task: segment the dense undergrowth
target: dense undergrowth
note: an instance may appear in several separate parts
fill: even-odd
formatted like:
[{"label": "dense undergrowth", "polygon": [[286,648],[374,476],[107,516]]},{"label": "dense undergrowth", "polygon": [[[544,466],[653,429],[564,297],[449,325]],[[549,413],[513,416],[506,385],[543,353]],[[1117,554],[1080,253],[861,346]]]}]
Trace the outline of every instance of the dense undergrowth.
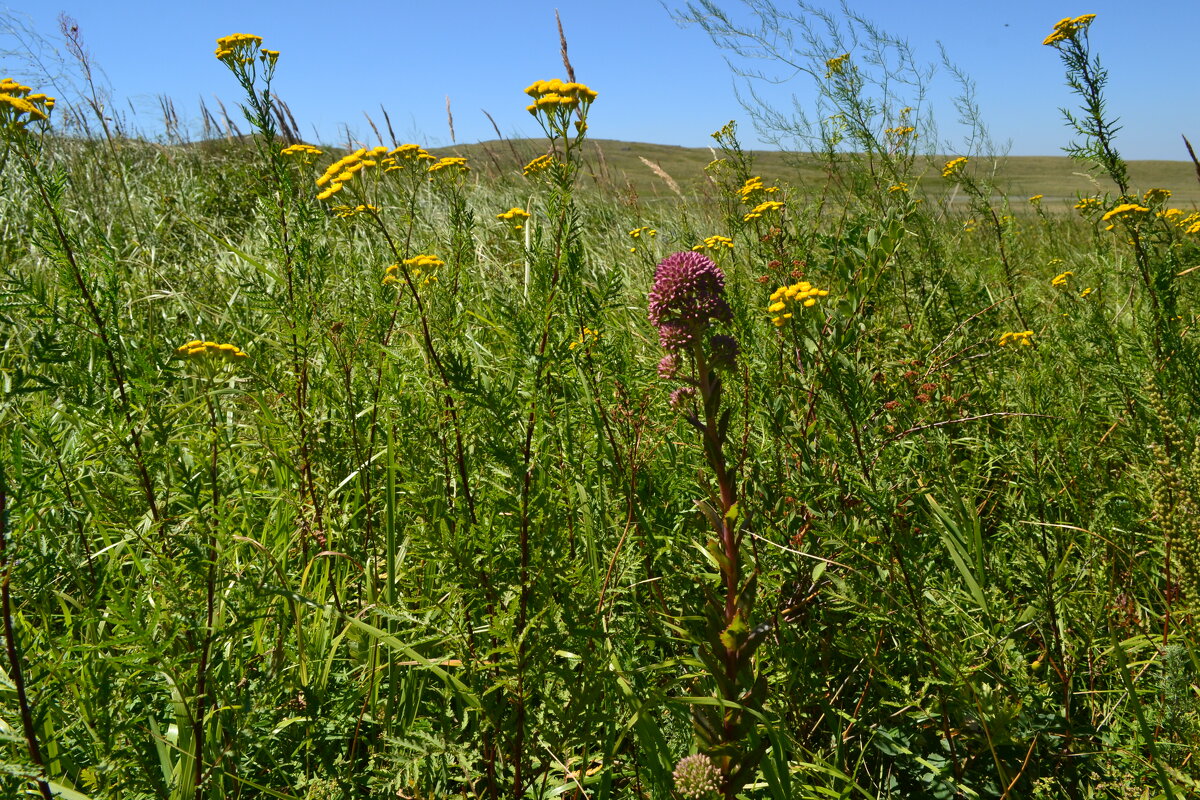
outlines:
[{"label": "dense undergrowth", "polygon": [[205,149],[59,137],[14,101],[5,106],[0,202],[0,404],[5,642],[0,792],[71,798],[816,797],[1184,798],[1197,792],[1200,713],[1193,614],[1200,587],[1195,265],[1200,264],[1200,219],[1155,188],[1127,186],[1101,107],[1083,17],[1059,23],[1057,46],[1085,101],[1078,157],[1099,164],[1097,195],[1055,212],[998,194],[974,153],[942,169],[958,199],[921,190],[917,111],[872,101],[853,54],[827,53],[815,70],[836,109],[823,181],[794,186],[757,172],[730,125],[717,132],[710,195],[667,206],[601,194],[578,179],[591,91],[576,82],[531,85],[532,108],[553,143],[547,158],[489,180],[411,145],[322,154],[280,141],[268,86],[278,58],[252,37],[223,39],[218,52],[242,84],[255,137]]}]

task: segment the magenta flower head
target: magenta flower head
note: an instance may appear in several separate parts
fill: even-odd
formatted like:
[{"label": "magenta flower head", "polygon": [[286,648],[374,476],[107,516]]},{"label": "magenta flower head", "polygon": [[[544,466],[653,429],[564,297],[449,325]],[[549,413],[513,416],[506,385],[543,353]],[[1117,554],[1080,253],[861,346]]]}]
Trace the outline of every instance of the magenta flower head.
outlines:
[{"label": "magenta flower head", "polygon": [[697,252],[685,251],[670,255],[657,265],[653,285],[648,296],[648,319],[659,331],[661,345],[670,352],[677,352],[690,346],[712,321],[729,322],[733,315],[724,295],[725,284],[723,272],[709,257]]}]

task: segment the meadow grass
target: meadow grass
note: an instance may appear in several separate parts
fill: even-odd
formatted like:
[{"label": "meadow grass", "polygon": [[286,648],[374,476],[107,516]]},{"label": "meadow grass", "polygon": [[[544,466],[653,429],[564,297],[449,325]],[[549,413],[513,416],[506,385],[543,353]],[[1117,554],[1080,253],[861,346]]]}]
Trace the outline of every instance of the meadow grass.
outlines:
[{"label": "meadow grass", "polygon": [[[868,103],[855,59],[835,54],[815,67],[832,98],[860,117],[853,148],[785,160],[742,149],[733,124],[715,132],[712,155],[602,143],[603,165],[585,125],[592,92],[573,80],[532,84],[526,99],[548,138],[443,154],[393,142],[349,152],[289,145],[278,130],[269,80],[286,62],[252,36],[224,37],[216,52],[242,87],[253,135],[198,148],[54,135],[51,106],[26,87],[6,83],[0,180],[0,485],[4,631],[2,795],[77,798],[909,798],[1182,798],[1198,792],[1200,717],[1193,613],[1200,588],[1197,301],[1200,227],[1186,168],[1121,168],[1103,125],[1087,127],[1075,169],[1104,176],[1084,186],[1040,161],[1009,159],[1012,195],[978,156],[921,157],[903,112]],[[1068,74],[1096,89],[1078,66],[1090,18],[1058,23]]]}]

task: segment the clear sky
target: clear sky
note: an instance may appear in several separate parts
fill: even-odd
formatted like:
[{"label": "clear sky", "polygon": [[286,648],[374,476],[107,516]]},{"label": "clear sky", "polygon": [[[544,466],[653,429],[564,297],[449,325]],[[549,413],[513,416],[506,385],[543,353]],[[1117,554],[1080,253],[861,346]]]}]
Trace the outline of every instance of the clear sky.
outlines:
[{"label": "clear sky", "polygon": [[[449,95],[459,143],[496,138],[481,108],[491,112],[505,136],[538,135],[539,129],[524,109],[523,88],[537,78],[564,77],[553,10],[560,9],[578,79],[601,93],[589,120],[595,137],[694,146],[710,144],[709,134],[733,117],[749,147],[760,145],[734,91],[737,84],[722,53],[699,27],[678,25],[668,12],[680,2],[647,0],[461,0],[346,4],[305,0],[11,0],[6,12],[0,4],[0,72],[35,79],[21,55],[28,46],[13,35],[13,22],[26,25],[53,45],[57,40],[59,11],[74,17],[91,54],[112,87],[113,107],[128,115],[135,109],[132,125],[151,134],[159,127],[158,96],[171,96],[181,116],[198,127],[199,98],[237,102],[239,87],[213,55],[216,37],[239,31],[264,36],[264,45],[282,52],[275,88],[292,109],[306,138],[317,143],[345,142],[345,125],[357,140],[373,140],[363,115],[387,107],[398,137],[434,147],[449,144],[445,107]],[[1180,133],[1200,147],[1200,95],[1195,78],[1200,11],[1198,0],[1056,2],[1029,0],[984,3],[959,0],[849,0],[852,8],[892,35],[908,41],[919,60],[938,62],[937,42],[977,86],[977,98],[993,138],[1018,155],[1055,155],[1070,139],[1058,109],[1072,103],[1056,52],[1040,43],[1059,18],[1096,12],[1090,39],[1110,73],[1109,108],[1124,124],[1116,143],[1126,159],[1186,159]],[[765,90],[771,100],[811,108],[811,78],[803,74]],[[949,100],[953,87],[943,72],[933,85],[942,141],[959,141]],[[719,0],[737,19],[753,21],[742,0]],[[795,9],[792,0],[776,0],[781,8]]]}]

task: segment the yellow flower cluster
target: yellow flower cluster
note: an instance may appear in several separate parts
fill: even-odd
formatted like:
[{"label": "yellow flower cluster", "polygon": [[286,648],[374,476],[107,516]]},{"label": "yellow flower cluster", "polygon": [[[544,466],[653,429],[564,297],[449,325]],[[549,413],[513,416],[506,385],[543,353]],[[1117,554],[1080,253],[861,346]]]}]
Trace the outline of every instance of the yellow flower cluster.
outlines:
[{"label": "yellow flower cluster", "polygon": [[1134,203],[1122,203],[1109,210],[1103,215],[1102,220],[1106,222],[1116,217],[1120,217],[1131,214],[1142,213],[1147,213],[1151,209]]},{"label": "yellow flower cluster", "polygon": [[826,63],[827,70],[826,77],[828,78],[843,72],[846,64],[851,56],[848,52],[841,55],[827,60]]},{"label": "yellow flower cluster", "polygon": [[521,208],[517,207],[513,207],[508,211],[496,215],[497,219],[509,222],[512,226],[514,231],[521,231],[524,227],[524,221],[530,218],[530,213]]},{"label": "yellow flower cluster", "polygon": [[898,126],[885,129],[884,134],[897,139],[903,139],[911,135],[913,139],[916,138],[915,127],[910,125]]},{"label": "yellow flower cluster", "polygon": [[539,173],[548,169],[553,165],[554,161],[553,156],[546,154],[533,159],[523,167],[523,175],[527,177]]},{"label": "yellow flower cluster", "polygon": [[448,169],[457,174],[465,173],[470,170],[465,157],[444,157],[429,166],[428,172],[432,174]]},{"label": "yellow flower cluster", "polygon": [[182,357],[191,359],[214,358],[222,358],[226,360],[239,360],[248,358],[248,355],[235,345],[226,343],[220,343],[212,341],[192,340],[182,345],[176,349],[176,354]]},{"label": "yellow flower cluster", "polygon": [[765,186],[761,177],[755,176],[746,180],[742,186],[734,193],[740,198],[742,202],[748,205],[754,202],[758,193],[770,194],[778,191],[778,186]]},{"label": "yellow flower cluster", "polygon": [[1053,278],[1051,282],[1053,286],[1066,286],[1068,282],[1068,277],[1074,274],[1070,271],[1066,271]]},{"label": "yellow flower cluster", "polygon": [[1030,330],[1018,332],[1006,332],[1002,334],[998,342],[999,346],[1004,347],[1010,344],[1017,344],[1025,346],[1032,346],[1031,338],[1034,332]]},{"label": "yellow flower cluster", "polygon": [[[431,282],[436,281],[437,277],[433,270],[444,265],[443,261],[436,256],[425,254],[419,254],[400,262],[407,268],[410,279],[415,283],[419,281],[422,286],[427,285]],[[397,275],[401,264],[392,264],[385,271],[385,275],[382,285],[397,284],[401,282]]]},{"label": "yellow flower cluster", "polygon": [[1029,202],[1034,205],[1040,205],[1041,201],[1044,199],[1044,195],[1040,194],[1036,194],[1029,198]]},{"label": "yellow flower cluster", "polygon": [[1043,45],[1053,46],[1062,41],[1074,38],[1078,32],[1086,30],[1096,16],[1095,14],[1086,14],[1075,18],[1064,18],[1055,24],[1053,31],[1043,40]]},{"label": "yellow flower cluster", "polygon": [[388,152],[389,159],[385,159],[385,172],[403,168],[403,162],[412,161],[417,162],[427,160],[437,161],[436,157],[429,153],[418,145],[410,143],[401,145]]},{"label": "yellow flower cluster", "polygon": [[808,282],[799,282],[788,286],[780,286],[771,295],[767,310],[772,316],[772,323],[777,327],[782,327],[788,319],[793,318],[793,309],[797,304],[808,309],[817,303],[817,298],[829,295],[828,290],[819,289],[813,286]]},{"label": "yellow flower cluster", "polygon": [[[657,235],[657,230],[647,226],[643,226],[629,231],[629,235],[635,240],[643,237],[652,238]],[[637,249],[636,246],[631,246],[629,249],[631,253],[636,253]]]},{"label": "yellow flower cluster", "polygon": [[701,251],[707,249],[719,249],[724,248],[729,249],[733,249],[733,242],[731,238],[718,235],[714,235],[705,238],[702,243],[693,247],[692,251]]},{"label": "yellow flower cluster", "polygon": [[1101,204],[1099,198],[1093,197],[1080,198],[1073,208],[1085,213],[1099,210]]},{"label": "yellow flower cluster", "polygon": [[12,126],[21,128],[31,121],[43,121],[48,119],[49,112],[54,108],[55,98],[39,93],[32,93],[31,87],[25,86],[10,78],[0,79],[0,127]]},{"label": "yellow flower cluster", "polygon": [[600,333],[596,330],[584,326],[582,331],[577,340],[571,342],[568,347],[569,351],[581,346],[589,345],[598,340]]},{"label": "yellow flower cluster", "polygon": [[300,156],[306,159],[310,157],[315,157],[323,154],[323,151],[313,146],[301,143],[288,146],[281,150],[281,155],[288,156]]},{"label": "yellow flower cluster", "polygon": [[582,106],[585,110],[599,94],[582,83],[564,82],[558,79],[552,79],[548,81],[538,80],[525,89],[525,93],[533,98],[534,102],[527,106],[527,110],[535,115],[541,110],[551,115],[559,111],[570,111]]},{"label": "yellow flower cluster", "polygon": [[968,162],[968,157],[958,157],[951,160],[944,165],[942,172],[943,178],[949,178],[958,173]]},{"label": "yellow flower cluster", "polygon": [[909,190],[909,184],[903,181],[888,187],[888,193],[907,193]]},{"label": "yellow flower cluster", "polygon": [[744,215],[743,220],[748,221],[760,218],[766,213],[782,210],[784,207],[784,202],[768,200],[760,203],[749,212]]},{"label": "yellow flower cluster", "polygon": [[380,165],[377,159],[389,153],[387,148],[380,146],[369,150],[361,148],[346,156],[332,163],[321,176],[316,179],[316,185],[323,188],[316,196],[318,200],[326,200],[341,191],[346,184],[353,180],[355,176],[364,169]]},{"label": "yellow flower cluster", "polygon": [[378,206],[367,204],[361,204],[356,206],[351,206],[345,205],[332,207],[336,217],[341,218],[348,218],[360,213],[368,212],[376,215],[380,210]]},{"label": "yellow flower cluster", "polygon": [[1143,196],[1143,200],[1146,205],[1160,205],[1170,198],[1173,194],[1170,190],[1163,188],[1151,188],[1146,191]]},{"label": "yellow flower cluster", "polygon": [[[217,47],[214,54],[217,58],[230,64],[239,63],[243,64],[250,63],[254,57],[254,51],[261,48],[262,37],[249,34],[235,33],[217,39]],[[268,52],[274,52],[277,59],[278,52],[262,49],[262,54],[265,59]]]}]

